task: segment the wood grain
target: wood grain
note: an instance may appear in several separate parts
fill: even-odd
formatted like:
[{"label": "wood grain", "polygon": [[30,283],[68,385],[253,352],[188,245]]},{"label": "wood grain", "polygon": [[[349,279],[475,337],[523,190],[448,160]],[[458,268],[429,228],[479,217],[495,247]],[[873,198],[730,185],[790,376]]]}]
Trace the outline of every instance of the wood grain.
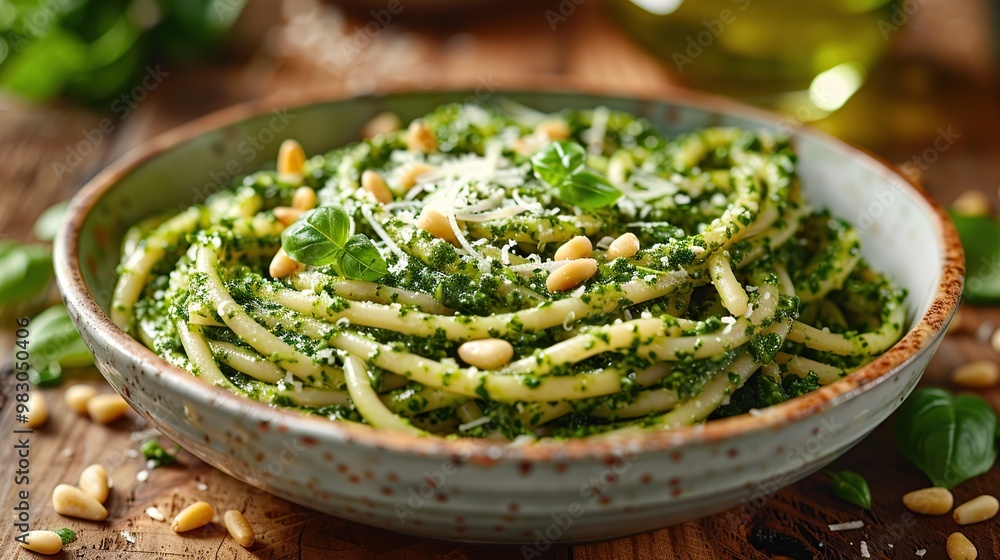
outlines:
[{"label": "wood grain", "polygon": [[[354,94],[386,87],[423,87],[482,79],[501,85],[528,75],[564,76],[595,81],[612,81],[620,87],[674,89],[677,80],[611,24],[599,0],[587,0],[553,30],[543,11],[559,7],[557,1],[500,7],[477,19],[440,15],[401,18],[376,34],[358,56],[343,58],[339,45],[358,38],[355,26],[371,19],[362,11],[346,17],[334,7],[301,0],[294,5],[311,13],[293,21],[271,6],[262,18],[282,23],[246,60],[233,60],[205,68],[170,69],[172,75],[65,174],[54,170],[105,115],[65,105],[38,108],[0,107],[0,180],[5,198],[0,205],[0,236],[27,240],[33,219],[49,204],[64,198],[101,167],[149,137],[214,109],[283,90],[320,89]],[[147,426],[134,414],[111,426],[99,426],[62,408],[62,388],[42,390],[52,413],[49,425],[31,435],[31,512],[33,528],[72,527],[80,536],[60,556],[86,559],[181,558],[511,559],[524,557],[518,548],[465,545],[412,538],[323,515],[256,490],[181,452],[179,465],[151,470],[144,483],[135,478],[146,466],[136,454]],[[915,550],[927,549],[927,558],[944,558],[944,540],[956,527],[949,516],[930,518],[908,514],[899,500],[904,492],[928,485],[926,479],[902,457],[892,440],[888,422],[832,466],[861,472],[871,483],[876,506],[870,514],[832,497],[827,478],[818,474],[726,513],[679,526],[608,542],[550,549],[544,558],[600,560],[675,558],[685,560],[792,558],[860,558],[863,539],[875,558],[915,558]],[[936,126],[956,126],[964,138],[921,175],[928,189],[946,203],[967,187],[993,192],[1000,183],[1000,164],[993,157],[1000,147],[1000,126],[994,84],[983,89],[977,77],[972,87],[960,82],[927,93],[918,106],[930,117],[929,135],[908,134],[884,143],[884,135],[852,134],[894,161],[905,161],[931,143]],[[107,522],[91,523],[61,517],[51,509],[50,494],[58,483],[75,483],[81,469],[94,462],[107,466],[114,483]],[[947,339],[925,375],[925,383],[945,383],[948,371],[972,358],[998,359],[972,332],[984,321],[1000,326],[1000,309],[967,310],[964,331]],[[11,331],[0,327],[1,398],[0,503],[6,510],[15,503],[13,476],[10,356]],[[900,49],[910,58],[960,57],[971,72],[982,72],[982,45],[934,47],[952,39],[951,32],[902,38]],[[154,506],[169,519],[193,500],[209,500],[220,514],[217,523],[180,537],[144,512]],[[243,511],[257,532],[257,544],[245,551],[226,536],[220,512],[231,508]],[[1000,558],[995,521],[963,528],[985,558]],[[957,501],[999,490],[1000,472],[996,469],[956,489]],[[34,558],[17,547],[8,524],[0,528],[0,558]],[[831,533],[827,524],[860,519],[867,523],[863,530]],[[883,100],[887,92],[863,93],[848,114]],[[71,373],[73,379],[110,390],[94,370]],[[963,2],[957,12],[972,20],[982,17],[976,2]],[[991,390],[983,395],[1000,407],[1000,391]]]}]

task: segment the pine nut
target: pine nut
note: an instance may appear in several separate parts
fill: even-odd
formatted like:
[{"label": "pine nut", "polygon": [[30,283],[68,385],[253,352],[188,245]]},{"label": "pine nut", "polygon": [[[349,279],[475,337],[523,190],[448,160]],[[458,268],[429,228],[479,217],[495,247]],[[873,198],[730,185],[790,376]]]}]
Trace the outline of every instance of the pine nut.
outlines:
[{"label": "pine nut", "polygon": [[995,516],[1000,510],[1000,501],[992,495],[981,495],[955,508],[953,515],[954,520],[960,525],[966,525],[980,522],[988,520]]},{"label": "pine nut", "polygon": [[459,346],[458,355],[467,364],[483,370],[493,370],[507,363],[512,359],[514,352],[512,345],[504,339],[480,339],[466,342]]},{"label": "pine nut", "polygon": [[273,209],[273,212],[276,219],[286,227],[290,226],[298,220],[304,212],[304,210],[291,207],[278,206]]},{"label": "pine nut", "polygon": [[589,238],[582,236],[576,236],[559,247],[555,253],[554,260],[558,261],[567,260],[572,260],[590,257],[592,253],[593,246]]},{"label": "pine nut", "polygon": [[947,552],[950,560],[976,560],[978,553],[976,548],[966,536],[960,532],[955,532],[950,535],[947,540],[946,545]]},{"label": "pine nut", "polygon": [[306,155],[301,145],[296,141],[292,139],[286,139],[281,144],[279,150],[277,164],[277,171],[279,175],[293,175],[297,174],[301,176],[306,159]]},{"label": "pine nut", "polygon": [[637,237],[634,233],[628,232],[615,239],[609,246],[605,255],[607,260],[610,261],[620,257],[625,258],[630,258],[636,254],[640,248],[640,243]]},{"label": "pine nut", "polygon": [[224,515],[224,523],[229,533],[238,544],[245,548],[252,546],[255,540],[255,535],[252,527],[242,513],[236,510],[227,510]]},{"label": "pine nut", "polygon": [[990,341],[991,346],[995,352],[1000,353],[1000,329],[996,329],[992,335]]},{"label": "pine nut", "polygon": [[103,504],[107,499],[109,492],[108,475],[106,470],[102,465],[94,464],[85,468],[81,473],[79,481],[79,488],[85,493]]},{"label": "pine nut", "polygon": [[995,362],[988,360],[977,360],[956,368],[951,375],[951,382],[958,386],[966,388],[987,388],[996,385],[1000,379],[1000,367]]},{"label": "pine nut", "polygon": [[31,429],[42,427],[48,420],[48,412],[47,405],[42,395],[37,391],[32,391],[26,403],[28,409],[25,415],[27,420],[24,424],[25,427]]},{"label": "pine nut", "polygon": [[951,509],[954,503],[954,499],[952,493],[948,489],[940,487],[931,487],[910,492],[904,495],[902,499],[905,506],[912,512],[927,515],[942,515],[948,513]]},{"label": "pine nut", "polygon": [[400,173],[399,178],[399,186],[404,191],[408,191],[416,185],[420,176],[435,169],[435,167],[424,163],[412,163],[404,168]]},{"label": "pine nut", "polygon": [[88,414],[91,420],[102,424],[109,424],[121,418],[129,411],[130,407],[128,403],[118,394],[101,394],[90,399],[87,404],[87,408]]},{"label": "pine nut", "polygon": [[362,137],[367,139],[376,136],[393,132],[400,129],[402,124],[399,118],[395,113],[389,112],[384,112],[375,116],[366,123],[362,129]]},{"label": "pine nut", "polygon": [[551,292],[565,291],[573,288],[592,277],[598,271],[597,260],[586,258],[571,261],[550,273],[546,281],[547,288]]},{"label": "pine nut", "polygon": [[547,118],[539,122],[536,126],[534,132],[538,135],[546,137],[550,140],[556,141],[560,140],[564,140],[570,137],[571,130],[569,126],[564,120],[557,118]]},{"label": "pine nut", "polygon": [[406,143],[409,150],[418,152],[429,153],[435,151],[437,147],[437,142],[433,131],[424,120],[419,119],[412,122],[409,126],[407,132]]},{"label": "pine nut", "polygon": [[443,239],[455,245],[459,245],[457,238],[447,218],[440,212],[432,208],[425,207],[421,213],[416,223],[418,228],[429,233],[436,238]]},{"label": "pine nut", "polygon": [[87,412],[87,402],[97,394],[97,390],[93,386],[81,384],[76,384],[68,387],[64,395],[64,399],[67,406],[78,413],[83,414]]},{"label": "pine nut", "polygon": [[975,190],[970,190],[964,192],[958,196],[952,204],[952,210],[958,214],[970,216],[988,216],[991,212],[989,198],[982,192]]},{"label": "pine nut", "polygon": [[299,263],[290,258],[283,249],[279,249],[269,265],[269,273],[272,278],[284,278],[294,273],[299,267]]},{"label": "pine nut", "polygon": [[291,204],[292,208],[304,211],[310,210],[315,208],[317,204],[317,196],[315,190],[307,186],[297,188],[293,196]]},{"label": "pine nut", "polygon": [[215,513],[213,507],[205,501],[200,501],[192,504],[180,512],[174,519],[171,525],[171,529],[175,532],[180,533],[189,531],[203,527],[211,522]]},{"label": "pine nut", "polygon": [[106,509],[98,500],[76,487],[66,484],[59,484],[53,492],[52,499],[53,507],[58,514],[94,521],[101,521],[106,519],[108,513]]},{"label": "pine nut", "polygon": [[387,204],[393,201],[393,195],[386,184],[383,178],[376,172],[372,170],[366,170],[362,173],[361,180],[362,188],[370,194],[379,202],[383,204]]},{"label": "pine nut", "polygon": [[53,555],[59,552],[62,548],[62,541],[60,536],[56,533],[51,531],[37,530],[26,532],[22,543],[20,542],[21,547],[31,551],[46,555]]}]

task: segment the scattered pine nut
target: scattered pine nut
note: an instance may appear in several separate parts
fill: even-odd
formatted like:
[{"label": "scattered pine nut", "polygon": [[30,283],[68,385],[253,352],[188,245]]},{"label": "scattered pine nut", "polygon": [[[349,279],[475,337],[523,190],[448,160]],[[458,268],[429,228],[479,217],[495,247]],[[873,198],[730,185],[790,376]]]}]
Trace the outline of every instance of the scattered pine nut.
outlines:
[{"label": "scattered pine nut", "polygon": [[559,247],[555,253],[554,260],[558,261],[569,260],[574,260],[580,258],[586,258],[591,256],[593,248],[592,242],[586,236],[576,236]]},{"label": "scattered pine nut", "polygon": [[1000,510],[1000,502],[994,496],[988,495],[981,495],[955,508],[953,515],[954,520],[960,525],[966,525],[980,522],[988,520],[994,517]]},{"label": "scattered pine nut", "polygon": [[108,513],[105,507],[97,500],[80,489],[67,484],[59,484],[53,492],[52,499],[53,507],[58,514],[94,521],[102,521],[106,518]]},{"label": "scattered pine nut", "polygon": [[400,119],[395,113],[389,112],[383,112],[375,116],[366,123],[362,129],[362,137],[367,139],[376,136],[393,132],[398,130],[402,127],[402,123]]},{"label": "scattered pine nut", "polygon": [[78,485],[83,492],[94,498],[99,502],[103,504],[107,499],[109,493],[108,476],[106,469],[101,464],[94,464],[85,468],[81,473]]},{"label": "scattered pine nut", "polygon": [[366,170],[362,173],[361,180],[362,188],[370,194],[379,202],[383,204],[387,204],[393,201],[393,195],[386,184],[383,178],[376,172],[372,170]]},{"label": "scattered pine nut", "polygon": [[273,209],[273,212],[276,219],[286,227],[290,226],[298,220],[304,212],[304,210],[291,207],[278,206]]},{"label": "scattered pine nut", "polygon": [[481,339],[466,342],[459,346],[458,355],[467,364],[483,370],[491,370],[496,369],[508,363],[513,356],[514,352],[513,346],[505,340],[499,339]]},{"label": "scattered pine nut", "polygon": [[436,238],[443,239],[455,245],[459,245],[457,238],[447,218],[441,212],[429,207],[425,207],[421,213],[416,223],[418,228],[429,233]]},{"label": "scattered pine nut", "polygon": [[557,269],[551,272],[546,281],[547,288],[551,292],[565,291],[573,288],[592,277],[598,271],[598,265],[596,260],[589,258],[584,258],[571,261]]},{"label": "scattered pine nut", "polygon": [[198,501],[181,511],[174,519],[171,525],[171,529],[175,532],[180,533],[189,531],[203,527],[211,522],[215,514],[213,507],[205,501]]},{"label": "scattered pine nut", "polygon": [[279,175],[297,175],[301,176],[306,159],[306,155],[303,148],[296,140],[291,139],[287,139],[282,142],[279,148],[277,163],[277,171]]},{"label": "scattered pine nut", "polygon": [[48,412],[47,405],[42,395],[37,391],[32,391],[26,403],[28,409],[24,416],[28,419],[24,424],[25,427],[31,429],[39,428],[46,424],[48,417]]},{"label": "scattered pine nut", "polygon": [[948,513],[951,509],[954,503],[954,499],[952,493],[948,489],[941,487],[931,487],[910,492],[904,495],[902,499],[905,506],[912,512],[927,515],[942,515]]},{"label": "scattered pine nut", "polygon": [[976,560],[978,553],[976,548],[962,532],[955,532],[950,535],[947,540],[946,545],[947,552],[950,560]]},{"label": "scattered pine nut", "polygon": [[640,247],[640,243],[637,237],[634,233],[628,232],[615,239],[609,246],[605,255],[607,260],[611,261],[618,258],[629,258],[635,255],[638,251]]},{"label": "scattered pine nut", "polygon": [[563,119],[557,118],[546,118],[539,122],[534,129],[535,134],[546,138],[553,141],[564,140],[569,138],[571,131],[569,126]]},{"label": "scattered pine nut", "polygon": [[46,555],[54,555],[61,551],[62,547],[62,539],[58,534],[52,531],[37,530],[26,532],[23,541],[19,543],[21,547],[33,552]]},{"label": "scattered pine nut", "polygon": [[88,401],[97,394],[97,390],[93,386],[82,384],[75,384],[68,387],[64,394],[64,399],[67,406],[78,413],[82,414],[86,414]]},{"label": "scattered pine nut", "polygon": [[224,515],[224,523],[229,533],[238,544],[245,548],[252,546],[255,540],[255,535],[252,527],[242,513],[236,510],[227,510]]},{"label": "scattered pine nut", "polygon": [[291,204],[292,208],[304,211],[310,210],[315,208],[317,204],[317,196],[315,191],[312,187],[305,186],[297,188],[292,198]]},{"label": "scattered pine nut", "polygon": [[951,375],[951,382],[959,387],[968,388],[987,388],[996,385],[1000,380],[1000,367],[994,362],[990,360],[977,360],[959,367],[954,370]]},{"label": "scattered pine nut", "polygon": [[952,210],[958,214],[970,216],[988,216],[991,212],[989,198],[982,192],[975,190],[968,190],[959,195],[952,204]]},{"label": "scattered pine nut", "polygon": [[427,123],[421,119],[417,119],[410,123],[407,131],[406,142],[408,150],[426,153],[434,152],[437,148],[437,142],[433,131]]},{"label": "scattered pine nut", "polygon": [[990,339],[990,344],[995,352],[1000,353],[1000,329],[996,329]]},{"label": "scattered pine nut", "polygon": [[399,177],[399,187],[404,191],[408,191],[416,185],[420,176],[435,169],[435,167],[424,163],[411,163],[401,170]]},{"label": "scattered pine nut", "polygon": [[91,420],[102,424],[109,424],[121,418],[129,411],[130,407],[128,403],[117,393],[96,395],[87,402],[87,408],[88,414]]},{"label": "scattered pine nut", "polygon": [[283,249],[279,249],[272,260],[269,266],[269,273],[272,278],[283,278],[292,274],[298,269],[299,265],[295,260],[291,259]]}]

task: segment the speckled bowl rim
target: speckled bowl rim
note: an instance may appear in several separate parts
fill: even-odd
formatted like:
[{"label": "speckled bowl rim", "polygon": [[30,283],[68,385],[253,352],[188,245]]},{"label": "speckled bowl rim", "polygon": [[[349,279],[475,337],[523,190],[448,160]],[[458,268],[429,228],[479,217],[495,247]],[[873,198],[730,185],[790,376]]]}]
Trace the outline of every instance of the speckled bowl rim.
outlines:
[{"label": "speckled bowl rim", "polygon": [[[54,252],[57,281],[66,302],[77,310],[79,319],[110,352],[116,352],[155,369],[177,395],[197,401],[204,400],[231,413],[253,417],[261,423],[322,441],[331,440],[422,456],[450,457],[458,455],[489,462],[510,460],[540,462],[592,458],[606,459],[616,453],[642,454],[680,448],[691,443],[731,441],[752,432],[777,429],[838,405],[893,377],[933,345],[958,307],[963,287],[964,257],[957,231],[945,211],[920,188],[885,161],[807,126],[796,130],[796,135],[811,137],[852,155],[857,163],[906,183],[905,195],[924,207],[934,223],[942,254],[940,280],[926,312],[904,338],[872,362],[836,382],[753,415],[745,414],[678,429],[565,441],[542,440],[532,445],[516,445],[484,439],[447,439],[435,436],[415,436],[380,430],[361,424],[338,422],[264,404],[214,386],[169,363],[116,326],[94,300],[84,282],[78,256],[80,230],[89,212],[106,192],[131,171],[168,150],[206,132],[282,107],[292,110],[317,104],[363,99],[379,99],[416,94],[466,94],[476,86],[431,90],[391,91],[359,96],[317,91],[279,95],[236,105],[207,115],[165,133],[137,147],[90,180],[73,199],[56,240]],[[501,87],[496,92],[607,96],[652,103],[663,102],[684,105],[710,112],[731,114],[774,125],[780,122],[780,116],[716,96],[679,89],[666,91],[615,90],[612,86],[561,79],[556,81],[534,78],[524,87]]]}]

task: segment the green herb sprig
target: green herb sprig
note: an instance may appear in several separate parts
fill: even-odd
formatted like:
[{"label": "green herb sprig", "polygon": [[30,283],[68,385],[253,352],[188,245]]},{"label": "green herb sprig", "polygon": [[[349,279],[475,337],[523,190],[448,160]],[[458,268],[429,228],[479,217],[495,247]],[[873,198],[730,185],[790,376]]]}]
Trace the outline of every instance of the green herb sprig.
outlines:
[{"label": "green herb sprig", "polygon": [[156,438],[145,441],[140,448],[140,452],[147,461],[152,461],[153,468],[157,468],[163,466],[169,466],[177,463],[176,453],[181,448],[177,446],[174,454],[168,453],[159,443]]},{"label": "green herb sprig", "polygon": [[623,194],[604,177],[586,169],[587,154],[583,147],[571,141],[559,141],[551,143],[544,149],[532,156],[531,161],[533,171],[536,177],[554,187],[556,195],[564,201],[586,210],[593,210],[613,204]]},{"label": "green herb sprig", "polygon": [[848,502],[859,506],[866,510],[871,510],[872,506],[872,498],[869,486],[865,478],[856,472],[848,470],[842,470],[838,472],[822,471],[832,478],[832,490],[837,497]]},{"label": "green herb sprig", "polygon": [[330,265],[340,275],[346,278],[376,282],[388,273],[387,264],[372,241],[363,234],[350,235],[351,225],[351,218],[344,209],[338,206],[323,206],[311,211],[282,232],[282,247],[291,258],[301,263],[314,266]]},{"label": "green herb sprig", "polygon": [[54,386],[60,384],[64,368],[86,367],[93,364],[93,358],[70,317],[64,305],[58,304],[46,309],[29,322],[30,338],[26,349],[30,356],[29,380],[37,386]]}]

